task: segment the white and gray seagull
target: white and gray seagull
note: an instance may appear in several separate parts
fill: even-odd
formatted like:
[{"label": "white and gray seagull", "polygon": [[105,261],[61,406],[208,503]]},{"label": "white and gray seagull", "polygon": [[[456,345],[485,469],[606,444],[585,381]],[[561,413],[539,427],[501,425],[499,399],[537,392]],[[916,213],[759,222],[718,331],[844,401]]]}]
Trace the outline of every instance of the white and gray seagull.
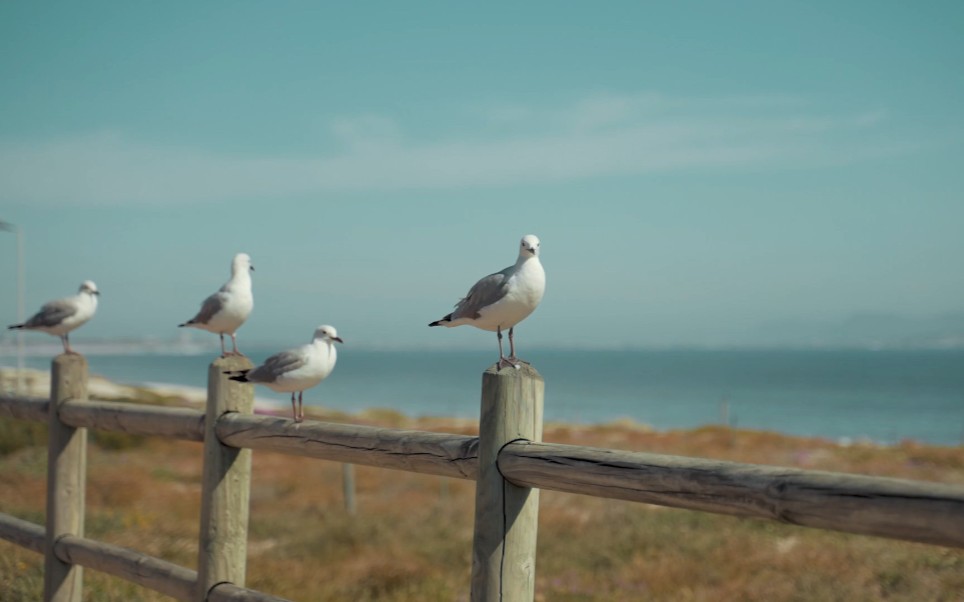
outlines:
[{"label": "white and gray seagull", "polygon": [[[499,347],[498,369],[508,366],[519,368],[519,362],[527,363],[516,356],[513,336],[514,326],[530,315],[536,308],[543,297],[545,289],[545,273],[539,259],[540,240],[534,235],[526,235],[521,240],[518,258],[515,264],[483,278],[473,285],[467,294],[457,303],[453,312],[428,325],[452,327],[468,324],[484,330],[497,332]],[[507,328],[511,353],[507,358],[503,351],[501,332]]]},{"label": "white and gray seagull", "polygon": [[225,372],[231,380],[263,385],[277,392],[290,392],[294,422],[301,422],[304,418],[302,397],[304,391],[317,385],[330,375],[336,363],[337,354],[334,342],[343,343],[335,328],[329,325],[321,325],[315,330],[312,343],[275,354],[265,360],[263,364],[253,369]]},{"label": "white and gray seagull", "polygon": [[89,321],[94,315],[97,308],[99,292],[94,282],[87,279],[80,286],[77,295],[45,303],[38,312],[25,322],[8,326],[8,329],[38,330],[61,338],[66,354],[75,354],[69,343],[69,333]]},{"label": "white and gray seagull", "polygon": [[[236,331],[248,318],[253,308],[252,282],[250,272],[254,270],[249,255],[241,252],[233,257],[231,278],[215,293],[205,299],[198,314],[178,327],[192,327],[219,334],[221,343],[222,357],[229,355],[243,355],[238,348],[236,337]],[[234,349],[230,353],[225,350],[224,334],[230,335]]]}]

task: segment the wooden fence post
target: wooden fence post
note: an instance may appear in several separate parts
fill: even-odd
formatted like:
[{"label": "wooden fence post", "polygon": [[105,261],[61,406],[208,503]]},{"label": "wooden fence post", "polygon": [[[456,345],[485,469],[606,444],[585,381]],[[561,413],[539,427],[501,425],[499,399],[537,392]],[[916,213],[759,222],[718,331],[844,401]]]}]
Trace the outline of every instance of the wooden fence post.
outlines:
[{"label": "wooden fence post", "polygon": [[231,381],[223,373],[230,370],[250,369],[253,365],[246,357],[231,357],[216,359],[209,367],[203,460],[197,591],[195,600],[204,601],[215,586],[222,583],[230,583],[240,587],[244,587],[246,570],[246,551],[250,496],[251,450],[234,448],[222,444],[215,433],[218,418],[227,413],[253,414],[254,394],[252,385]]},{"label": "wooden fence post", "polygon": [[82,567],[64,562],[56,556],[55,547],[58,539],[66,535],[84,536],[87,429],[70,427],[59,420],[60,407],[68,400],[87,400],[88,365],[85,358],[78,354],[61,354],[52,361],[50,403],[48,409],[48,467],[46,513],[46,536],[44,544],[44,601],[49,602],[81,602],[83,579]]},{"label": "wooden fence post", "polygon": [[343,463],[342,468],[342,478],[344,502],[346,513],[351,516],[355,516],[357,512],[356,499],[355,468],[353,464],[349,463]]},{"label": "wooden fence post", "polygon": [[525,364],[519,369],[496,370],[494,365],[483,373],[479,445],[479,475],[477,479],[471,591],[472,602],[524,602],[533,600],[534,589],[539,490],[516,486],[503,479],[498,467],[499,453],[507,443],[520,440],[541,441],[544,387],[544,381],[536,370]]}]

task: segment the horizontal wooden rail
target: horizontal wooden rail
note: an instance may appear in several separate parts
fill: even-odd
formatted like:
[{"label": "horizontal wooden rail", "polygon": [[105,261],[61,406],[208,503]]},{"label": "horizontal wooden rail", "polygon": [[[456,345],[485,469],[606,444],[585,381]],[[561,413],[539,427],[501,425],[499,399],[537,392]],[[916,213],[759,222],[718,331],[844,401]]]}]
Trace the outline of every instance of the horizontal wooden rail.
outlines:
[{"label": "horizontal wooden rail", "polygon": [[[288,419],[268,416],[255,416],[227,413],[218,420],[216,432],[222,442],[233,447],[270,450],[296,455],[458,478],[474,480],[478,475],[477,456],[478,438],[462,435],[310,421],[295,423]],[[97,401],[67,401],[61,405],[60,418],[66,425],[140,435],[170,437],[195,441],[203,441],[204,413],[198,410],[119,402]],[[47,400],[0,397],[0,410],[14,417],[40,421],[47,421]]]},{"label": "horizontal wooden rail", "polygon": [[[804,470],[547,443],[516,442],[504,447],[499,457],[499,470],[516,485],[725,514],[767,519],[790,524],[964,548],[964,488],[936,483]],[[478,438],[469,436],[308,421],[298,424],[284,418],[227,413],[219,419],[215,430],[220,440],[229,446],[266,450],[321,459],[474,480],[478,474]],[[168,435],[196,441],[204,423],[199,411],[111,402],[69,402],[62,406],[66,424],[149,435]],[[45,421],[46,400],[0,397],[0,415]],[[0,536],[7,538],[10,526],[0,522]]]},{"label": "horizontal wooden rail", "polygon": [[[60,406],[59,418],[66,424],[75,428],[83,427],[135,435],[156,436],[195,441],[203,441],[205,415],[203,411],[186,408],[149,405],[133,403],[95,400],[85,401],[70,400]],[[48,399],[5,396],[0,396],[0,416],[42,422],[48,421]]]},{"label": "horizontal wooden rail", "polygon": [[[197,577],[196,571],[116,545],[74,536],[63,536],[54,545],[55,554],[63,561],[104,572],[179,600],[189,601],[193,599]],[[43,553],[45,533],[44,527],[0,512],[0,538],[38,553]],[[222,583],[213,589],[207,598],[211,602],[289,602],[285,599],[226,583]]]},{"label": "horizontal wooden rail", "polygon": [[122,402],[92,401],[68,401],[60,408],[60,420],[74,428],[85,427],[137,435],[147,435],[203,442],[205,416],[203,412],[187,408],[156,406]]},{"label": "horizontal wooden rail", "polygon": [[219,418],[216,428],[217,437],[224,443],[231,446],[267,450],[328,460],[403,470],[426,474],[475,480],[478,473],[478,437],[460,435],[308,421],[295,423],[289,419],[261,416],[250,416],[228,413]]},{"label": "horizontal wooden rail", "polygon": [[0,538],[38,553],[43,553],[44,547],[45,531],[44,527],[9,515],[0,513]]},{"label": "horizontal wooden rail", "polygon": [[517,442],[504,447],[498,461],[499,469],[508,480],[519,485],[717,513],[768,519],[784,523],[955,547],[964,547],[964,487],[936,483],[794,469],[664,455],[545,443]]},{"label": "horizontal wooden rail", "polygon": [[161,593],[179,600],[191,601],[198,573],[194,571],[126,548],[103,542],[69,535],[59,538],[54,546],[55,553],[59,559],[72,565],[79,565],[116,576],[141,586]]},{"label": "horizontal wooden rail", "polygon": [[281,598],[250,589],[244,588],[228,583],[221,583],[213,588],[208,594],[207,602],[291,602],[287,599]]},{"label": "horizontal wooden rail", "polygon": [[10,418],[40,422],[46,422],[48,419],[48,414],[49,400],[45,398],[36,398],[12,396],[0,396],[0,417]]}]

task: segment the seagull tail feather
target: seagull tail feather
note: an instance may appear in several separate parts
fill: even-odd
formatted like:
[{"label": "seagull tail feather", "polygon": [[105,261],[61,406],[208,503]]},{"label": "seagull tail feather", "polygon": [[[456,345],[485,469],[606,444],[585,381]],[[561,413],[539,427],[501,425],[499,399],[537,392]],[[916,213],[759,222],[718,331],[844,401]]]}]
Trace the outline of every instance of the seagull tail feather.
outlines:
[{"label": "seagull tail feather", "polygon": [[428,324],[429,327],[440,326],[444,325],[452,321],[452,315],[451,313],[439,320],[432,322]]},{"label": "seagull tail feather", "polygon": [[247,373],[250,372],[250,369],[243,369],[245,370],[229,371],[224,371],[223,373],[229,376],[229,380],[240,382],[250,382],[247,378]]},{"label": "seagull tail feather", "polygon": [[8,329],[12,330],[17,329],[21,329],[25,328],[26,324],[24,323],[20,323],[22,324],[16,324],[10,325],[9,324]]}]

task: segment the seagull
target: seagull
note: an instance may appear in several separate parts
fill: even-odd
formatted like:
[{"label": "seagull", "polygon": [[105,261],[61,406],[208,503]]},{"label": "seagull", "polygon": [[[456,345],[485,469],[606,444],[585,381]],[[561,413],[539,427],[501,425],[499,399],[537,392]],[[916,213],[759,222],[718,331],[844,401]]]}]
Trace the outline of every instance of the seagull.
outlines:
[{"label": "seagull", "polygon": [[[252,284],[250,274],[254,270],[249,255],[240,252],[233,258],[231,279],[215,293],[205,299],[197,315],[188,321],[177,326],[182,327],[192,327],[220,334],[222,357],[230,355],[243,355],[238,348],[236,338],[236,331],[248,318],[253,308]],[[230,353],[225,350],[224,334],[230,334],[234,350]]]},{"label": "seagull", "polygon": [[38,330],[61,338],[66,354],[77,354],[70,348],[68,333],[81,326],[91,319],[95,314],[100,293],[93,281],[87,280],[80,285],[78,293],[73,296],[49,302],[43,305],[41,309],[26,322],[7,326],[11,329]]},{"label": "seagull", "polygon": [[336,362],[337,354],[334,342],[343,343],[335,328],[329,325],[321,325],[315,330],[312,343],[275,354],[268,358],[258,368],[225,372],[233,381],[261,384],[277,392],[290,392],[294,422],[302,422],[304,418],[302,398],[304,390],[314,387],[331,374]]},{"label": "seagull", "polygon": [[[545,291],[545,273],[539,259],[540,240],[537,236],[529,234],[521,239],[519,254],[515,264],[479,280],[457,304],[453,312],[428,325],[452,327],[468,324],[484,330],[497,332],[499,347],[498,369],[509,366],[519,369],[519,362],[528,363],[516,357],[513,336],[514,326],[530,315],[540,303]],[[502,342],[502,330],[508,328],[510,356],[504,357]]]}]

